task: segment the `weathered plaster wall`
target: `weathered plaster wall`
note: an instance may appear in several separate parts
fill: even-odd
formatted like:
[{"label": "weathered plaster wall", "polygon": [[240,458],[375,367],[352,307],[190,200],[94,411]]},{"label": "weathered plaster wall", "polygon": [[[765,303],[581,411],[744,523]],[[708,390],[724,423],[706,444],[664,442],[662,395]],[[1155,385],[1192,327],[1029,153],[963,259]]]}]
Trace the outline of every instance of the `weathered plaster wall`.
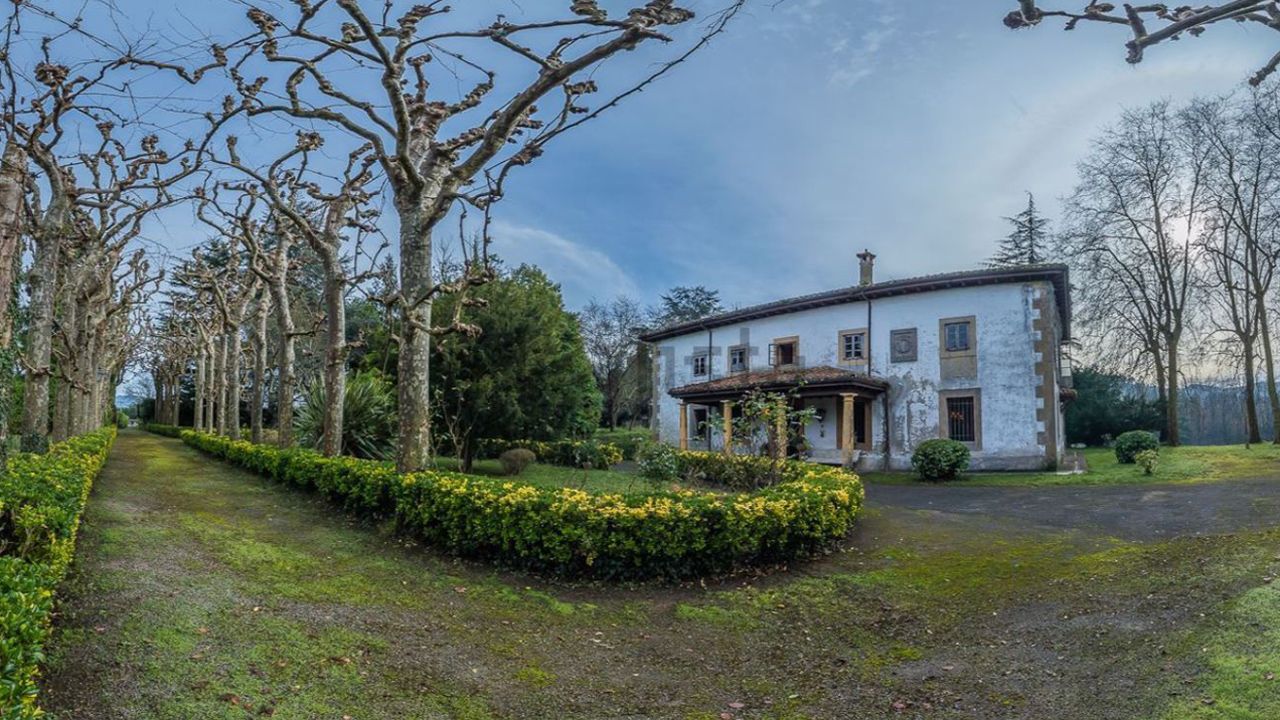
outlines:
[{"label": "weathered plaster wall", "polygon": [[[768,346],[775,338],[799,336],[799,364],[804,367],[836,366],[839,331],[869,326],[870,373],[891,382],[889,432],[892,440],[891,467],[909,469],[911,452],[920,441],[940,436],[939,392],[949,390],[981,389],[981,448],[973,451],[974,469],[1042,468],[1063,446],[1057,383],[1057,345],[1060,332],[1049,283],[1019,283],[944,290],[875,300],[871,303],[858,302],[764,318],[665,340],[658,344],[655,363],[656,425],[661,440],[678,444],[678,401],[666,394],[669,389],[709,378],[692,376],[692,356],[711,350],[711,379],[726,375],[728,347],[749,345],[751,370],[768,370]],[[939,320],[962,316],[975,317],[977,349],[976,373],[953,364],[944,379]],[[890,363],[890,332],[907,328],[917,328],[917,354],[914,362]],[[872,452],[864,457],[863,468],[882,467],[885,426],[881,401],[875,401],[872,416]],[[835,447],[835,407],[827,408],[825,435],[815,425],[808,428],[809,439],[816,447]],[[1052,346],[1047,370],[1037,349]],[[1041,389],[1046,379],[1053,385],[1051,393]],[[1041,309],[1048,309],[1049,320],[1041,321]],[[1045,433],[1057,443],[1046,443]]]}]

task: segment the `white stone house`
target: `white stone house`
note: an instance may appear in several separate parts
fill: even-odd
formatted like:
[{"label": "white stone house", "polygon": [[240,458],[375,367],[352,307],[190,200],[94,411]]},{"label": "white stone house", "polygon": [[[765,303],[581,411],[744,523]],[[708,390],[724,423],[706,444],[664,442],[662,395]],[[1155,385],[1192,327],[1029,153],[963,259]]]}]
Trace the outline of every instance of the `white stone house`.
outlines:
[{"label": "white stone house", "polygon": [[[659,440],[685,448],[721,450],[734,403],[752,388],[791,393],[802,406],[816,410],[805,430],[811,460],[850,464],[862,469],[909,469],[913,449],[924,440],[946,436],[969,445],[974,470],[1027,470],[1057,467],[1064,449],[1063,403],[1069,398],[1070,370],[1062,348],[1070,339],[1070,296],[1068,272],[1065,265],[1039,265],[967,271],[874,283],[874,254],[863,252],[860,285],[733,310],[695,321],[659,328],[640,337],[652,347],[655,368],[653,421]],[[730,451],[742,450],[731,438]]]}]

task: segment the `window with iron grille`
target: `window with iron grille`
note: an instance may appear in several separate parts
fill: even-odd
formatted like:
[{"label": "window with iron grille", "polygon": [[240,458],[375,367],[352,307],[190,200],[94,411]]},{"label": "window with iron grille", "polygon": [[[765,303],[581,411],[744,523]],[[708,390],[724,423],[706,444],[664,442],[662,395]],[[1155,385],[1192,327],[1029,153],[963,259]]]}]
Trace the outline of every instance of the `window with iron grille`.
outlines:
[{"label": "window with iron grille", "polygon": [[692,358],[692,365],[693,375],[698,376],[705,376],[708,374],[709,364],[709,356],[704,354],[705,355],[697,355]]},{"label": "window with iron grille", "polygon": [[946,398],[947,422],[948,438],[962,442],[976,442],[977,436],[975,399],[972,395]]}]

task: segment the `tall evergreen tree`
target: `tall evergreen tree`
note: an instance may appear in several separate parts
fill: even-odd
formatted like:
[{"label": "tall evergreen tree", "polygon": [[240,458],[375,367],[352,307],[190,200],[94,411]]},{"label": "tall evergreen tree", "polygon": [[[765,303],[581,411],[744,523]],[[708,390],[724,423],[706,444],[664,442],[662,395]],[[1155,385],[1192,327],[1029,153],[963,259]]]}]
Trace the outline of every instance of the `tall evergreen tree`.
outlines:
[{"label": "tall evergreen tree", "polygon": [[1038,212],[1032,193],[1027,192],[1028,200],[1026,208],[1015,216],[1003,218],[1013,226],[1011,232],[1000,243],[997,250],[988,263],[989,267],[1005,267],[1040,263],[1046,260],[1044,249],[1047,241],[1049,220]]}]

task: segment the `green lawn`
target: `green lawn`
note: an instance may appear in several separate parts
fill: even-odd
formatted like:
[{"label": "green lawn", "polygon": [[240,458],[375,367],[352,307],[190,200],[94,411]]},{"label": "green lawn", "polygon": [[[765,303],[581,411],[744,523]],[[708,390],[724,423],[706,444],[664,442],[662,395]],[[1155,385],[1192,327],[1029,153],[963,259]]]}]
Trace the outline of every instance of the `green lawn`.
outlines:
[{"label": "green lawn", "polygon": [[[1090,448],[1083,450],[1089,469],[1086,473],[1065,475],[1054,472],[1002,473],[968,473],[960,482],[975,485],[1003,486],[1066,485],[1102,485],[1162,482],[1198,482],[1276,476],[1280,474],[1280,447],[1268,444],[1247,447],[1240,445],[1161,447],[1160,464],[1153,476],[1145,476],[1139,466],[1119,464],[1110,448]],[[921,482],[913,473],[866,472],[861,475],[868,482],[890,484]]]},{"label": "green lawn", "polygon": [[[505,475],[500,462],[496,459],[476,460],[470,473],[483,476],[500,477],[541,487],[553,488],[568,487],[579,488],[593,492],[612,493],[622,493],[643,492],[655,489],[654,485],[644,478],[634,473],[618,470],[585,470],[538,463],[531,464],[519,476],[513,477]],[[435,458],[435,465],[444,470],[458,470],[458,461],[452,458]]]},{"label": "green lawn", "polygon": [[1280,619],[1280,530],[1181,538],[1147,543],[1009,524],[997,517],[873,507],[859,519],[859,530],[828,555],[786,570],[674,585],[565,584],[458,560],[394,533],[392,527],[355,521],[321,499],[210,459],[172,439],[124,432],[93,492],[42,680],[42,701],[52,717],[166,720],[316,719],[563,720],[816,720],[830,718],[1137,720],[1272,720],[1280,710],[1276,682]]}]

